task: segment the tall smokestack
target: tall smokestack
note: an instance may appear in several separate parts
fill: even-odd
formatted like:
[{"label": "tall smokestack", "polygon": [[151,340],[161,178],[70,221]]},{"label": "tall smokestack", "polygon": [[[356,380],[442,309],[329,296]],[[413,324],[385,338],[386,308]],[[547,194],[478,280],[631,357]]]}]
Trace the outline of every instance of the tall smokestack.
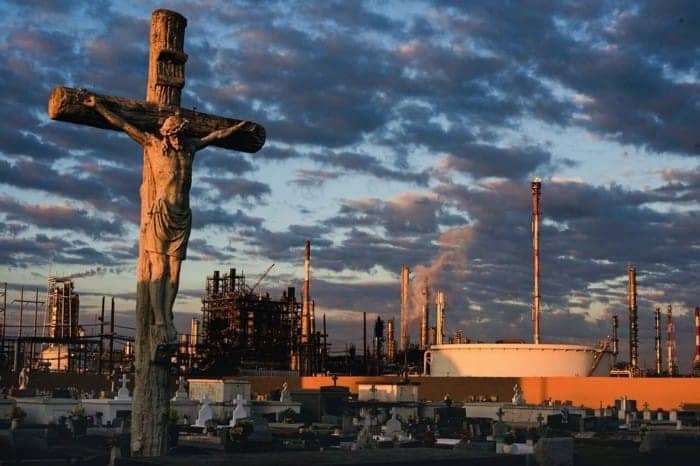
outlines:
[{"label": "tall smokestack", "polygon": [[655,372],[658,377],[662,374],[662,358],[661,335],[661,307],[656,307],[654,316],[655,334]]},{"label": "tall smokestack", "polygon": [[190,345],[190,354],[196,354],[197,350],[197,346],[199,343],[200,325],[200,321],[195,318],[191,318]]},{"label": "tall smokestack", "polygon": [[628,299],[629,321],[629,343],[630,365],[630,369],[633,373],[637,372],[639,366],[638,343],[638,328],[637,303],[636,267],[630,264],[628,267]]},{"label": "tall smokestack", "polygon": [[422,295],[424,299],[424,302],[421,314],[420,331],[420,340],[419,345],[421,350],[426,350],[429,346],[429,314],[430,292],[429,283],[427,277],[425,279],[424,286],[422,291]]},{"label": "tall smokestack", "polygon": [[668,376],[677,376],[678,368],[676,357],[676,348],[675,335],[672,312],[672,306],[669,304],[667,308],[667,351]]},{"label": "tall smokestack", "polygon": [[396,344],[394,326],[394,318],[387,321],[387,337],[386,341],[387,351],[387,360],[393,363],[396,358]]},{"label": "tall smokestack", "polygon": [[365,374],[367,374],[368,366],[368,358],[367,335],[367,320],[366,311],[363,311],[363,352],[364,368]]},{"label": "tall smokestack", "polygon": [[539,178],[535,178],[531,183],[532,199],[532,220],[531,224],[532,236],[533,286],[532,318],[533,328],[533,340],[535,344],[540,344],[540,308],[541,304],[540,285],[540,219],[541,213],[540,206],[541,182]]},{"label": "tall smokestack", "polygon": [[409,269],[407,265],[402,265],[401,278],[401,304],[400,327],[400,348],[402,352],[406,352],[408,349],[410,337],[408,331],[409,311]]},{"label": "tall smokestack", "polygon": [[444,331],[444,322],[445,302],[444,291],[437,291],[436,296],[436,340],[435,342],[438,346],[443,344],[445,332]]},{"label": "tall smokestack", "polygon": [[696,376],[700,376],[700,307],[696,307],[694,312],[695,324],[695,347],[696,347],[694,360],[693,365],[693,374]]},{"label": "tall smokestack", "polygon": [[302,313],[301,343],[304,344],[309,343],[311,330],[311,309],[310,286],[310,279],[311,255],[310,242],[308,239],[305,243],[304,266],[304,273]]},{"label": "tall smokestack", "polygon": [[619,341],[618,332],[619,324],[617,314],[612,317],[612,347],[613,363],[613,367],[616,363],[619,352]]}]

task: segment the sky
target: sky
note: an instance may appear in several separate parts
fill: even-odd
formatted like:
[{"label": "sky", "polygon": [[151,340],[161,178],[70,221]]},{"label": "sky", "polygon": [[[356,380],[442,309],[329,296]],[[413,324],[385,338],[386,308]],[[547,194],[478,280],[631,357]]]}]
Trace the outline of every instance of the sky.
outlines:
[{"label": "sky", "polygon": [[313,292],[318,317],[325,313],[334,349],[361,342],[362,311],[372,319],[398,317],[400,264],[411,267],[417,316],[420,283],[426,278],[447,296],[447,333],[461,328],[471,340],[531,339],[530,179],[542,178],[542,341],[595,344],[610,334],[611,315],[620,316],[622,338],[627,335],[626,268],[630,262],[638,268],[641,364],[653,367],[653,308],[673,305],[681,369],[688,370],[693,356],[693,308],[700,304],[697,284],[700,277],[700,138],[695,125],[699,118],[700,5],[693,1],[550,1],[394,2],[92,1],[0,0],[0,281],[8,282],[8,299],[16,299],[20,287],[45,290],[47,275],[74,276],[81,296],[81,321],[92,322],[103,294],[116,296],[120,320],[133,323],[141,149],[122,134],[48,120],[46,109],[49,93],[56,84],[84,88],[103,94],[139,99],[145,96],[149,17],[154,8],[170,8],[188,17],[185,50],[189,56],[181,105],[219,115],[257,121],[267,129],[267,145],[255,155],[210,148],[197,155],[192,186],[193,229],[175,311],[181,330],[199,312],[206,274],[236,266],[253,282],[274,262],[275,266],[260,287],[277,297],[288,285],[300,287],[304,239],[312,240]]}]

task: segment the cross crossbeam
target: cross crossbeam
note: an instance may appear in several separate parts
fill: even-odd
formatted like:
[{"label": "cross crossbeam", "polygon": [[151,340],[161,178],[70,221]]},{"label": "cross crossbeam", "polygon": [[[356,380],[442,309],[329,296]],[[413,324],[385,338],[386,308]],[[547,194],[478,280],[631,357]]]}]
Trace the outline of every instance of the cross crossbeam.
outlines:
[{"label": "cross crossbeam", "polygon": [[[156,134],[165,119],[175,113],[190,121],[184,135],[193,138],[201,138],[215,131],[234,126],[243,120],[222,117],[175,106],[160,105],[140,100],[94,94],[106,108],[142,131]],[[87,91],[57,85],[50,95],[48,106],[48,114],[51,119],[105,129],[119,131],[119,129],[110,123],[92,108],[82,104]],[[247,131],[238,133],[231,137],[216,141],[211,145],[249,153],[254,153],[261,149],[265,142],[266,135],[264,127],[254,122],[248,122]]]}]

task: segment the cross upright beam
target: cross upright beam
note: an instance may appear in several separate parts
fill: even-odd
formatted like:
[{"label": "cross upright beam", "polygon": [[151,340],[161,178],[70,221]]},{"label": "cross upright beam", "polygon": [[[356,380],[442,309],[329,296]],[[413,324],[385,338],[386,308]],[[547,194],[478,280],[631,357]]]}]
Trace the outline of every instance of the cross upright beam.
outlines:
[{"label": "cross upright beam", "polygon": [[[177,12],[160,9],[154,11],[151,18],[148,81],[145,101],[98,95],[82,90],[63,87],[55,87],[49,100],[48,111],[52,119],[100,128],[124,131],[143,147],[143,175],[140,191],[141,203],[137,281],[134,393],[132,407],[131,448],[133,456],[161,456],[167,451],[168,416],[170,395],[169,378],[171,356],[177,341],[173,322],[172,307],[176,297],[181,263],[185,260],[192,219],[189,201],[194,153],[209,145],[251,153],[259,150],[265,142],[265,129],[257,124],[181,108],[181,91],[185,84],[185,65],[188,58],[184,51],[184,36],[187,20]],[[111,343],[114,336],[113,329],[109,334]],[[115,323],[113,311],[110,327]],[[110,342],[110,369],[112,350]]]}]

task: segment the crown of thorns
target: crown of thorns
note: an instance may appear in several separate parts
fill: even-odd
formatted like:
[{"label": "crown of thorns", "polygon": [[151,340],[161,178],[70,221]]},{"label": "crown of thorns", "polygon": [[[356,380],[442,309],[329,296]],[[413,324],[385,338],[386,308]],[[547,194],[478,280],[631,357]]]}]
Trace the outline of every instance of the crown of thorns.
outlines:
[{"label": "crown of thorns", "polygon": [[173,115],[175,116],[170,116],[165,120],[160,129],[160,133],[164,136],[168,136],[176,134],[181,132],[185,130],[189,124],[189,121],[177,115]]}]

